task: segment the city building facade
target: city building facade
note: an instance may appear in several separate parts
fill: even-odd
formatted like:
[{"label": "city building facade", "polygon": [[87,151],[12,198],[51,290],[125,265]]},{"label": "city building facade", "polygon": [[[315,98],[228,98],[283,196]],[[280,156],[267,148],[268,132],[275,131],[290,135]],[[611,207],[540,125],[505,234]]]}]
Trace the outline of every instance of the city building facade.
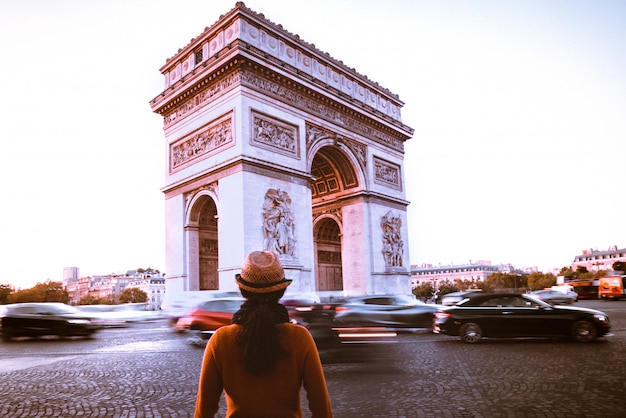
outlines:
[{"label": "city building facade", "polygon": [[123,274],[96,275],[92,276],[82,277],[77,280],[70,279],[63,281],[63,285],[67,292],[70,299],[69,303],[73,305],[78,305],[88,298],[98,299],[102,302],[109,304],[115,304],[119,303],[119,298],[121,294],[126,288],[131,287],[139,288],[148,295],[148,302],[145,309],[152,310],[160,310],[165,293],[165,276],[156,270],[148,270],[142,271],[130,270]]},{"label": "city building facade", "polygon": [[410,139],[414,130],[401,122],[400,110],[404,103],[397,96],[261,15],[239,3],[172,57],[160,68],[165,80],[164,91],[149,102],[153,111],[163,117],[167,165],[164,188],[166,220],[166,285],[168,294],[236,290],[235,278],[247,253],[256,250],[271,250],[279,255],[288,278],[294,281],[288,291],[329,296],[411,292],[404,168],[404,142]]},{"label": "city building facade", "polygon": [[80,277],[80,269],[77,267],[68,267],[70,266],[63,268],[63,282],[67,283],[72,282],[77,282]]},{"label": "city building facade", "polygon": [[454,282],[455,280],[468,281],[477,283],[483,281],[490,275],[496,272],[512,272],[514,268],[510,265],[492,265],[490,261],[479,261],[474,263],[454,265],[438,265],[426,264],[419,266],[411,266],[411,280],[412,288],[428,283],[432,285],[434,289],[438,288],[439,284],[446,282]]},{"label": "city building facade", "polygon": [[126,288],[136,288],[145,292],[148,296],[148,301],[146,307],[147,310],[161,310],[165,295],[166,290],[165,287],[165,277],[162,276],[153,272],[146,272],[141,274],[129,281],[129,282]]},{"label": "city building facade", "polygon": [[590,272],[595,272],[601,270],[612,271],[614,262],[626,262],[626,248],[618,248],[617,246],[613,246],[606,250],[590,249],[586,249],[582,251],[582,254],[575,256],[571,266],[572,270],[576,271],[578,267],[585,267]]}]

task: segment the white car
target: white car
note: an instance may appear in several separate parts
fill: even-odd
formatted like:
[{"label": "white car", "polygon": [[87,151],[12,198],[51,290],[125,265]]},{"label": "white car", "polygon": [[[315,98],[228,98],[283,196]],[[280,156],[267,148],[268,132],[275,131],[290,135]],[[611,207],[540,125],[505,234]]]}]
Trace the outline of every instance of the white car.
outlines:
[{"label": "white car", "polygon": [[470,291],[462,291],[449,293],[444,295],[441,300],[441,304],[445,306],[453,306],[463,300],[467,297],[476,293],[480,292],[480,290],[472,290]]},{"label": "white car", "polygon": [[563,293],[569,297],[574,299],[574,301],[578,301],[578,296],[577,292],[574,291],[574,287],[570,285],[556,285],[551,287],[551,290],[557,291]]}]

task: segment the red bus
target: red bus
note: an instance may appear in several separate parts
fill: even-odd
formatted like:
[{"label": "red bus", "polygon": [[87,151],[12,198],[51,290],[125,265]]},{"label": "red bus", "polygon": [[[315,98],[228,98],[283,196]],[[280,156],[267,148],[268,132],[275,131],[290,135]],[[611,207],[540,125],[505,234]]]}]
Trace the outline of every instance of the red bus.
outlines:
[{"label": "red bus", "polygon": [[613,275],[599,278],[599,292],[600,298],[605,299],[615,299],[626,298],[626,276],[622,275]]},{"label": "red bus", "polygon": [[578,299],[597,299],[599,296],[599,281],[596,279],[585,279],[581,280],[568,281],[564,284],[571,285],[574,289],[574,290],[578,295]]}]

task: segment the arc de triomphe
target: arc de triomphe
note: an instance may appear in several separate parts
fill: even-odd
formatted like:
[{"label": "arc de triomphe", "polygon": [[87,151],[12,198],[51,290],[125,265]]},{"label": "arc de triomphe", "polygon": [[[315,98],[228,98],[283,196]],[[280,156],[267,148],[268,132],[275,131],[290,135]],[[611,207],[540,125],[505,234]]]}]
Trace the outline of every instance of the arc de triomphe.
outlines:
[{"label": "arc de triomphe", "polygon": [[401,121],[399,97],[240,3],[236,6],[175,54],[160,69],[165,79],[164,91],[149,103],[154,111],[163,117],[167,162],[164,192],[166,213],[166,290],[167,294],[210,290],[235,291],[234,277],[248,252],[268,248],[279,255],[292,282],[290,293],[317,293],[322,298],[339,295],[410,293],[410,265],[408,257],[407,205],[403,175],[404,143],[414,132]]}]

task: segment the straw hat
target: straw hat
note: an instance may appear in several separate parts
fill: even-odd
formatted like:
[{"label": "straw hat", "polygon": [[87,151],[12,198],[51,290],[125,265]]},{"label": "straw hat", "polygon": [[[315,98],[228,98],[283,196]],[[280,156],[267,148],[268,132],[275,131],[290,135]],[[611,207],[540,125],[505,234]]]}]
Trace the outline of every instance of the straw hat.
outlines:
[{"label": "straw hat", "polygon": [[284,278],[284,270],[276,254],[270,251],[254,251],[247,256],[242,267],[241,274],[236,276],[237,283],[240,288],[254,293],[268,293],[283,289],[290,285],[292,281]]}]

